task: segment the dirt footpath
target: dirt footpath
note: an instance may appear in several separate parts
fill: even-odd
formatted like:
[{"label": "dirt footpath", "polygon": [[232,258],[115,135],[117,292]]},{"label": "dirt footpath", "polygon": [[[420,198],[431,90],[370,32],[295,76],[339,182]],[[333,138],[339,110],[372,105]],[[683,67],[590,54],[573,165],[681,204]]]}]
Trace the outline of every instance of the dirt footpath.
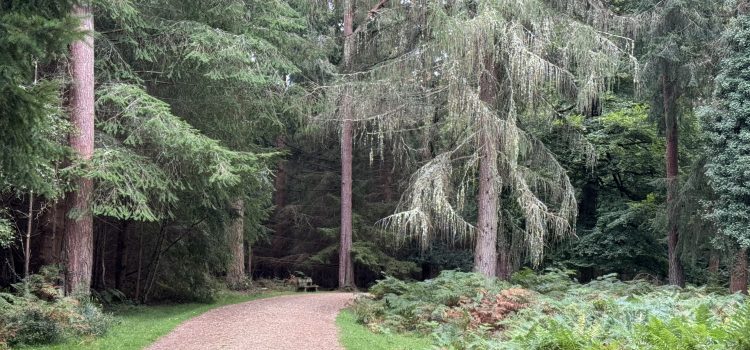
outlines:
[{"label": "dirt footpath", "polygon": [[148,348],[152,350],[205,350],[212,349],[253,350],[332,350],[343,349],[339,343],[335,320],[339,312],[355,295],[350,293],[310,293],[262,299],[215,309],[182,324]]}]

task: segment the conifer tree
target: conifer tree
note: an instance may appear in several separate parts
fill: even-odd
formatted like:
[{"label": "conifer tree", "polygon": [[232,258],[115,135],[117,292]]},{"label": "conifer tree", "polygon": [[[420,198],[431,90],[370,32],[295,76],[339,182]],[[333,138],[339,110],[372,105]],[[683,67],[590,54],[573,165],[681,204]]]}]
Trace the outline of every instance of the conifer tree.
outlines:
[{"label": "conifer tree", "polygon": [[[561,100],[569,100],[583,112],[591,107],[591,101],[606,88],[606,82],[623,67],[621,62],[633,63],[629,53],[630,41],[609,31],[626,32],[631,22],[607,12],[603,5],[593,1],[591,7],[568,2],[462,1],[438,5],[428,2],[418,1],[402,6],[407,18],[423,20],[414,24],[416,34],[405,31],[398,36],[417,40],[402,56],[374,68],[371,75],[402,89],[389,107],[402,105],[402,115],[431,120],[437,106],[443,119],[442,132],[454,139],[452,147],[444,150],[415,173],[397,213],[382,221],[407,237],[416,237],[424,247],[440,235],[453,244],[471,237],[475,238],[474,269],[484,275],[508,278],[511,272],[511,256],[518,258],[524,254],[535,266],[541,262],[546,242],[573,234],[577,209],[573,188],[565,171],[545,145],[536,138],[532,126],[548,124],[554,108],[550,102],[549,92]],[[475,183],[479,185],[477,198],[478,218],[476,227],[463,217],[465,202]],[[510,247],[513,236],[526,243],[525,247]],[[412,96],[430,96],[435,104],[425,106],[424,101]],[[524,217],[522,226],[511,224],[511,216]],[[510,205],[503,206],[503,196],[510,198]],[[557,55],[552,52],[564,52],[569,54]]]},{"label": "conifer tree", "polygon": [[679,182],[680,169],[679,144],[680,116],[691,112],[692,106],[689,99],[700,96],[705,93],[705,86],[711,85],[704,81],[711,76],[710,66],[704,63],[710,62],[710,45],[716,34],[716,14],[722,6],[714,1],[702,0],[673,0],[659,1],[651,0],[644,3],[647,10],[641,17],[641,27],[646,30],[641,36],[645,51],[643,61],[642,80],[649,89],[653,104],[652,113],[662,120],[666,142],[665,163],[666,169],[667,217],[668,275],[669,283],[673,285],[684,286],[685,282],[684,270],[679,251],[681,237],[680,233]]},{"label": "conifer tree", "polygon": [[732,243],[735,249],[735,256],[731,270],[731,279],[730,288],[732,292],[748,293],[748,260],[747,251],[750,246],[750,162],[750,107],[746,101],[750,101],[750,92],[747,88],[750,84],[750,15],[742,11],[733,21],[723,35],[728,47],[726,58],[720,63],[720,71],[716,79],[714,98],[714,103],[700,112],[708,138],[708,151],[707,176],[717,198],[710,203],[710,216],[718,227],[721,234]]}]

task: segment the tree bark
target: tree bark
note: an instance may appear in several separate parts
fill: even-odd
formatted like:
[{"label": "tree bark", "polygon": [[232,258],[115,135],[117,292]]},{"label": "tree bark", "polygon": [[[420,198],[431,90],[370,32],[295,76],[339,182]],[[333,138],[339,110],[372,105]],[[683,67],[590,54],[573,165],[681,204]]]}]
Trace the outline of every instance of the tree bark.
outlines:
[{"label": "tree bark", "polygon": [[[665,73],[662,77],[663,91],[663,102],[666,136],[666,177],[667,186],[668,262],[669,266],[668,279],[670,284],[682,287],[685,286],[683,266],[678,252],[679,238],[679,211],[677,205],[679,186],[678,178],[679,174],[678,137],[678,125],[676,109],[676,92],[673,81],[671,81],[669,73]],[[665,72],[669,72],[669,65],[666,65]]]},{"label": "tree bark", "polygon": [[[276,208],[277,214],[285,206],[286,196],[286,182],[287,178],[286,169],[286,160],[280,160],[277,164],[277,171],[275,179],[275,183],[274,202]],[[281,152],[286,146],[285,140],[283,136],[279,135],[276,140],[276,148]]]},{"label": "tree bark", "polygon": [[379,168],[379,175],[382,182],[382,192],[383,196],[382,198],[385,203],[390,203],[394,201],[393,184],[393,166],[392,161],[389,157],[384,155],[385,160],[384,158],[381,162]]},{"label": "tree bark", "polygon": [[[80,29],[86,33],[85,38],[70,44],[70,66],[72,83],[70,89],[70,117],[72,131],[69,137],[70,146],[83,161],[92,160],[94,148],[94,39],[91,34],[94,29],[93,14],[89,4],[74,7],[74,15],[80,18]],[[91,179],[82,177],[74,180],[76,190],[67,194],[66,203],[67,212],[64,230],[64,250],[66,257],[65,290],[67,295],[76,294],[88,295],[92,276],[93,254],[93,218],[90,207],[93,184]]]},{"label": "tree bark", "polygon": [[[479,160],[479,184],[477,233],[474,257],[474,270],[488,277],[495,277],[497,273],[498,217],[498,189],[496,185],[497,169],[497,151],[496,142],[493,138],[490,131],[492,122],[490,116],[482,116],[480,120],[478,143],[480,155]],[[485,57],[484,68],[480,78],[480,99],[494,111],[497,92],[493,57]]]},{"label": "tree bark", "polygon": [[721,260],[719,255],[717,251],[713,249],[712,249],[710,254],[708,268],[708,272],[713,275],[718,274],[720,266]]},{"label": "tree bark", "polygon": [[[281,213],[286,204],[287,190],[286,192],[287,183],[286,160],[278,160],[276,175],[274,181],[274,201],[275,211],[274,216],[275,220],[274,227],[274,233],[271,245],[273,249],[281,250],[284,249],[283,244],[284,229],[285,227],[283,218]],[[285,139],[283,135],[279,135],[276,139],[276,147],[279,152],[283,151],[286,147]]]},{"label": "tree bark", "polygon": [[227,234],[230,252],[232,256],[228,267],[227,276],[227,282],[232,288],[240,287],[245,278],[245,258],[244,235],[244,201],[238,198],[231,206],[234,216],[227,230]]},{"label": "tree bark", "polygon": [[30,245],[31,243],[32,223],[33,217],[33,199],[34,201],[33,191],[31,191],[29,195],[29,202],[27,224],[27,229],[25,238],[24,271],[24,278],[28,278],[30,273],[30,269],[31,249]]},{"label": "tree bark", "polygon": [[253,272],[252,257],[253,254],[252,247],[249,241],[245,240],[246,258],[245,272],[248,279],[248,280],[252,280],[253,276]]},{"label": "tree bark", "polygon": [[[342,118],[341,153],[342,172],[341,177],[341,225],[339,259],[338,285],[340,289],[354,288],[352,258],[351,254],[352,246],[352,180],[353,140],[353,124],[352,101],[350,90],[347,86],[341,101],[340,111]],[[353,31],[354,7],[353,0],[344,0],[344,43],[343,66],[345,72],[350,72],[352,68],[352,59],[355,42]]]},{"label": "tree bark", "polygon": [[748,294],[748,255],[747,248],[740,248],[735,257],[734,265],[731,273],[730,288],[730,292]]}]

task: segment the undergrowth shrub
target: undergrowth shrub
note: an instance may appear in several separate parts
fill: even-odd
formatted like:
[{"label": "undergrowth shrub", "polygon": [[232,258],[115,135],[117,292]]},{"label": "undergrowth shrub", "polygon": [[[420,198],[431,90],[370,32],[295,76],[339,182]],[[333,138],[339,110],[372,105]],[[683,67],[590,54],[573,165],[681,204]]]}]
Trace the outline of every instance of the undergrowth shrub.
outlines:
[{"label": "undergrowth shrub", "polygon": [[102,313],[101,308],[87,300],[82,301],[77,299],[63,296],[58,286],[59,270],[53,267],[46,267],[37,275],[32,275],[23,282],[13,286],[15,293],[0,293],[0,349],[22,344],[31,345],[55,343],[71,337],[97,336],[106,332],[112,322],[112,318]]},{"label": "undergrowth shrub", "polygon": [[668,286],[656,286],[646,281],[619,281],[614,274],[605,276],[584,285],[573,280],[571,271],[554,269],[540,275],[525,269],[512,277],[512,285],[475,274],[446,271],[433,280],[410,283],[387,277],[372,288],[372,298],[359,298],[352,308],[359,320],[375,331],[418,332],[431,335],[438,349],[601,350],[699,350],[750,350],[750,306],[744,296],[720,294],[711,289],[690,287],[682,289]]}]

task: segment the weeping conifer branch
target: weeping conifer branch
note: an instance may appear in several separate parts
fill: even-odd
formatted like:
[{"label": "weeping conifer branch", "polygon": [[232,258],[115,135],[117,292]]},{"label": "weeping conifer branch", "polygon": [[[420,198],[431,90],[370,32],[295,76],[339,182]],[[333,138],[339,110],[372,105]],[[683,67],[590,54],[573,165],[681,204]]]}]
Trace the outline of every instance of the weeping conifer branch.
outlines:
[{"label": "weeping conifer branch", "polygon": [[[396,213],[383,220],[383,225],[407,238],[416,238],[424,249],[437,238],[454,242],[471,239],[475,228],[462,217],[461,209],[468,189],[475,179],[478,148],[470,145],[497,148],[495,187],[513,196],[523,217],[527,255],[535,265],[541,262],[546,242],[574,234],[577,206],[573,188],[565,171],[548,149],[522,126],[522,121],[541,115],[553,115],[546,98],[551,94],[574,102],[578,110],[587,111],[594,100],[609,88],[610,82],[619,71],[636,69],[637,63],[632,54],[632,35],[637,29],[632,20],[607,13],[605,7],[595,1],[503,1],[453,1],[449,2],[413,1],[382,12],[372,25],[376,34],[356,48],[359,55],[378,54],[389,41],[392,53],[379,62],[341,78],[344,83],[326,87],[327,95],[336,100],[342,91],[349,91],[356,102],[354,118],[362,133],[377,135],[377,144],[397,138],[401,130],[423,125],[439,111],[445,120],[442,132],[458,136],[462,146],[438,156],[416,171]],[[486,73],[487,60],[498,69],[496,105],[489,105],[480,98],[480,77]],[[465,163],[463,177],[456,182],[454,163]],[[481,146],[479,136],[495,143]],[[335,116],[321,115],[321,119],[336,120]],[[372,35],[364,29],[359,35]],[[378,30],[379,26],[387,26],[388,30]]]}]

